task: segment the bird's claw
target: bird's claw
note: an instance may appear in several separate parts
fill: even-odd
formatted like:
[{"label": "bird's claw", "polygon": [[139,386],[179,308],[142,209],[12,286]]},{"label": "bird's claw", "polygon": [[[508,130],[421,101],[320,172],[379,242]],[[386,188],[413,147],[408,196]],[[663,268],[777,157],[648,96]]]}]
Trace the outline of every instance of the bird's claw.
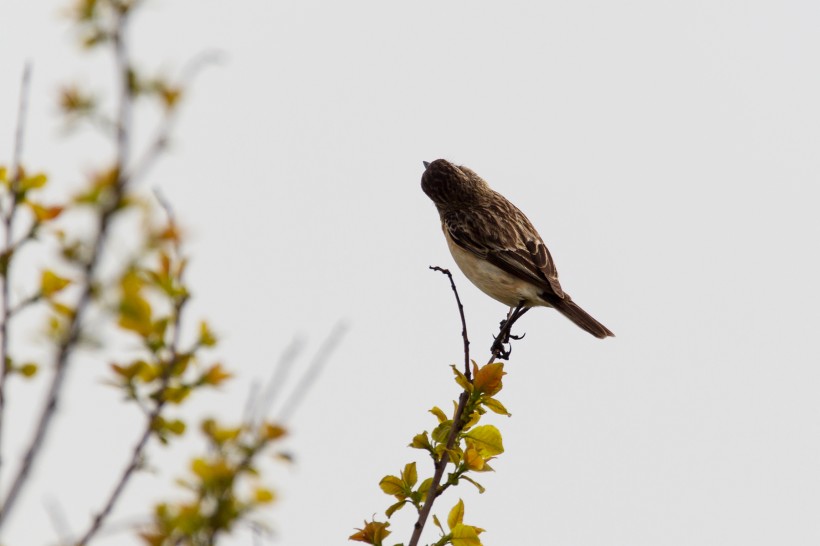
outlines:
[{"label": "bird's claw", "polygon": [[512,349],[511,340],[519,341],[525,337],[526,333],[519,335],[515,335],[508,332],[503,332],[503,336],[501,333],[496,337],[491,347],[491,352],[497,355],[497,358],[504,360],[509,360]]},{"label": "bird's claw", "polygon": [[505,342],[499,339],[496,339],[493,344],[491,348],[491,352],[499,359],[504,360],[509,360],[512,347],[510,343],[509,349],[505,348]]}]

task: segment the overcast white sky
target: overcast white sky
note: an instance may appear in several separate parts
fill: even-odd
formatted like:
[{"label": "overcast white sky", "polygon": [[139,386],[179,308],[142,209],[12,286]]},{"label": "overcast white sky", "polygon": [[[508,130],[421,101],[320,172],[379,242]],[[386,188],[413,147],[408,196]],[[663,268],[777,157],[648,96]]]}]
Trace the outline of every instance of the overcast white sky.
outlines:
[{"label": "overcast white sky", "polygon": [[[219,396],[206,397],[197,407],[227,419],[239,416],[250,381],[267,377],[283,348],[298,334],[308,343],[301,367],[338,320],[348,321],[350,332],[290,425],[296,463],[273,474],[281,500],[264,515],[277,530],[276,545],[344,544],[353,527],[390,505],[377,481],[419,455],[405,444],[435,423],[426,410],[458,395],[448,365],[462,359],[457,315],[445,277],[427,270],[428,264],[456,268],[444,244],[434,206],[420,190],[421,161],[444,157],[474,169],[527,214],[550,247],[566,291],[618,335],[615,339],[596,340],[550,310],[534,310],[519,323],[527,338],[516,344],[501,398],[514,417],[490,419],[503,431],[506,451],[482,480],[488,493],[478,496],[468,484],[436,503],[440,517],[463,496],[469,522],[485,528],[485,545],[607,546],[817,544],[820,540],[820,258],[820,32],[820,3],[809,1],[364,2],[174,0],[150,3],[134,28],[134,54],[148,66],[178,67],[202,50],[222,50],[225,61],[199,78],[178,126],[176,147],[145,185],[162,187],[191,236],[192,317],[209,316],[224,340],[218,353],[240,376]],[[116,394],[100,384],[107,370],[102,363],[74,368],[56,434],[5,540],[9,544],[46,544],[56,539],[43,503],[58,504],[76,532],[102,500],[136,438],[139,415],[108,410]],[[35,65],[26,163],[50,171],[56,184],[72,184],[100,160],[87,147],[94,139],[66,141],[59,133],[53,100],[58,83],[74,77],[102,86],[105,62],[78,59],[59,9],[66,2],[9,0],[0,4],[0,159],[10,155],[19,76],[27,58]],[[482,359],[504,310],[457,274],[476,357]],[[115,520],[139,516],[185,468],[156,448],[159,475],[135,480]],[[19,447],[38,387],[14,385],[18,417],[3,436]],[[409,541],[410,518],[397,518],[391,540]],[[129,544],[128,534],[99,543]]]}]

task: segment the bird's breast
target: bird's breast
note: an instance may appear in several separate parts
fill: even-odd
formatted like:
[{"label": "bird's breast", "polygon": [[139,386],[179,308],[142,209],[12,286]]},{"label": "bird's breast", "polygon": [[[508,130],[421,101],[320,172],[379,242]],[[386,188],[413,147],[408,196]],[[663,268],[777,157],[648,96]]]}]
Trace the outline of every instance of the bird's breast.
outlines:
[{"label": "bird's breast", "polygon": [[533,284],[518,278],[492,264],[486,260],[461,247],[454,242],[445,227],[444,234],[450,251],[456,263],[467,278],[483,292],[498,301],[510,307],[517,306],[522,300],[531,306],[543,306],[547,303],[539,296],[540,290]]}]

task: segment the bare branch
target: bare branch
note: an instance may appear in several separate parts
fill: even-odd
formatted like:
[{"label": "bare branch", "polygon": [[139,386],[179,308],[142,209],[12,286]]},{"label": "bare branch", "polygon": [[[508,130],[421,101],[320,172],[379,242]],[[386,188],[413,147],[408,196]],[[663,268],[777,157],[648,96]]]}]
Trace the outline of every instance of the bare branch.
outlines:
[{"label": "bare branch", "polygon": [[49,498],[44,501],[46,511],[57,536],[58,536],[59,544],[67,544],[71,535],[70,528],[65,512],[61,504],[54,498]]},{"label": "bare branch", "polygon": [[3,465],[2,438],[3,425],[6,403],[5,385],[9,370],[10,359],[8,339],[9,323],[11,317],[9,267],[15,245],[12,231],[16,212],[18,207],[17,196],[17,187],[22,175],[21,166],[28,99],[30,91],[31,71],[31,63],[26,63],[21,81],[14,146],[12,157],[12,176],[9,189],[11,202],[7,211],[3,211],[4,237],[4,245],[2,255],[3,264],[0,268],[0,313],[2,322],[0,326],[0,469]]},{"label": "bare branch", "polygon": [[[178,116],[178,107],[170,107],[165,110],[165,115],[158,126],[154,135],[141,157],[129,171],[127,176],[129,180],[137,180],[143,178],[156,161],[168,144],[171,132]],[[192,59],[182,71],[181,88],[185,88],[199,73],[205,66],[218,62],[222,56],[215,52],[205,52]]]},{"label": "bare branch", "polygon": [[305,343],[301,338],[294,338],[281,354],[265,387],[256,400],[252,401],[244,420],[254,426],[258,426],[263,419],[268,415],[283,386],[287,381],[297,356],[303,351]]},{"label": "bare branch", "polygon": [[112,218],[121,207],[126,191],[127,179],[124,174],[129,155],[132,96],[130,89],[130,64],[124,42],[124,36],[128,11],[119,14],[115,35],[115,48],[122,93],[120,99],[117,144],[117,179],[113,187],[113,198],[102,204],[97,221],[96,234],[90,255],[82,269],[82,289],[76,306],[67,326],[67,331],[58,345],[53,365],[54,373],[33,435],[22,457],[20,469],[15,475],[11,486],[0,507],[0,528],[4,523],[15,505],[23,486],[27,483],[32,468],[41,451],[42,446],[57,409],[71,356],[80,337],[82,323],[93,296],[94,277],[99,263]]},{"label": "bare branch", "polygon": [[452,290],[453,290],[457,304],[462,326],[462,335],[464,346],[464,357],[465,375],[469,381],[471,379],[471,374],[469,352],[469,344],[470,344],[467,333],[467,329],[463,306],[451,273],[448,269],[444,269],[438,266],[429,266],[429,269],[443,273],[449,278]]},{"label": "bare branch", "polygon": [[12,157],[12,177],[18,181],[21,177],[21,169],[26,123],[26,118],[28,107],[28,102],[30,91],[30,84],[32,67],[29,61],[24,67],[21,84],[19,101],[17,122],[15,134],[14,149]]},{"label": "bare branch", "polygon": [[282,423],[286,422],[290,418],[304,398],[310,387],[315,382],[324,366],[344,336],[348,328],[347,324],[343,322],[338,322],[319,348],[313,359],[308,366],[300,381],[283,404],[278,416],[276,420]]}]

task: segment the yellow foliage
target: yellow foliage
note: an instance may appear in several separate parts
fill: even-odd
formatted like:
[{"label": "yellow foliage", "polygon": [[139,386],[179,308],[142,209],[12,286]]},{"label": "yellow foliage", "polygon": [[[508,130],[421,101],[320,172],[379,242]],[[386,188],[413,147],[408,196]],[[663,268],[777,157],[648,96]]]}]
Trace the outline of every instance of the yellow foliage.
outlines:
[{"label": "yellow foliage", "polygon": [[387,529],[389,526],[389,522],[378,522],[374,521],[368,522],[365,521],[365,526],[349,537],[350,540],[359,541],[376,546],[381,546],[382,542],[391,532]]},{"label": "yellow foliage", "polygon": [[233,470],[227,465],[225,461],[219,460],[210,462],[202,458],[195,458],[191,464],[191,471],[205,483],[210,483],[219,480],[230,478],[233,474]]},{"label": "yellow foliage", "polygon": [[221,384],[226,380],[233,376],[223,368],[221,364],[217,363],[210,367],[206,373],[201,378],[202,383],[213,386],[217,386]]},{"label": "yellow foliage", "polygon": [[466,391],[472,394],[473,390],[473,385],[459,369],[454,365],[450,365],[456,377],[456,383]]},{"label": "yellow foliage", "polygon": [[21,192],[26,192],[32,189],[38,189],[44,187],[48,180],[47,176],[41,172],[34,175],[23,177],[18,183],[17,190]]},{"label": "yellow foliage", "polygon": [[468,446],[464,453],[464,462],[470,470],[480,471],[484,469],[485,461],[480,455],[478,451],[471,442],[467,441]]},{"label": "yellow foliage", "polygon": [[270,441],[278,439],[286,434],[286,430],[281,426],[270,423],[265,423],[262,427],[261,435],[264,440]]},{"label": "yellow foliage", "polygon": [[412,462],[407,464],[404,469],[401,473],[401,477],[403,482],[408,489],[415,485],[417,481],[417,474],[416,463]]},{"label": "yellow foliage", "polygon": [[392,475],[384,476],[379,483],[380,487],[386,494],[396,496],[399,500],[406,498],[404,483],[400,478]]},{"label": "yellow foliage", "polygon": [[40,292],[44,297],[48,298],[67,287],[71,282],[70,280],[59,276],[50,270],[46,270],[41,273]]},{"label": "yellow foliage", "polygon": [[48,207],[32,202],[27,202],[28,207],[29,206],[33,213],[37,222],[43,222],[54,219],[62,213],[65,207],[55,206]]},{"label": "yellow foliage", "polygon": [[438,418],[439,423],[442,423],[448,420],[447,416],[445,414],[439,407],[436,406],[429,410],[429,412],[436,416],[437,420]]},{"label": "yellow foliage", "polygon": [[19,368],[19,372],[25,377],[29,378],[34,376],[38,370],[38,364],[29,362],[24,364]]},{"label": "yellow foliage", "polygon": [[151,306],[141,293],[144,286],[144,282],[135,271],[128,271],[120,281],[122,296],[119,307],[119,315],[118,325],[124,329],[132,331],[144,337],[149,336],[153,330]]},{"label": "yellow foliage", "polygon": [[498,414],[509,416],[511,415],[502,403],[496,399],[492,398],[485,398],[482,402],[483,405],[492,411]]},{"label": "yellow foliage", "polygon": [[463,436],[470,439],[475,448],[482,457],[486,458],[498,455],[504,452],[503,444],[501,435],[498,429],[492,425],[482,425],[471,430]]},{"label": "yellow foliage", "polygon": [[267,504],[273,502],[275,498],[274,493],[269,489],[261,487],[255,489],[254,494],[254,498],[255,502],[262,504]]},{"label": "yellow foliage", "polygon": [[209,347],[216,345],[217,341],[216,337],[210,329],[209,325],[204,321],[200,322],[199,338],[199,342],[202,346]]},{"label": "yellow foliage", "polygon": [[484,394],[492,396],[501,390],[502,386],[502,378],[505,374],[502,361],[488,364],[476,370],[473,384],[476,390]]},{"label": "yellow foliage", "polygon": [[458,503],[452,508],[448,515],[448,527],[451,529],[463,522],[464,512],[464,504],[462,499],[459,499]]},{"label": "yellow foliage", "polygon": [[478,537],[478,533],[476,528],[472,526],[461,524],[459,524],[452,528],[451,529],[451,542],[452,546],[481,546],[482,544]]}]

